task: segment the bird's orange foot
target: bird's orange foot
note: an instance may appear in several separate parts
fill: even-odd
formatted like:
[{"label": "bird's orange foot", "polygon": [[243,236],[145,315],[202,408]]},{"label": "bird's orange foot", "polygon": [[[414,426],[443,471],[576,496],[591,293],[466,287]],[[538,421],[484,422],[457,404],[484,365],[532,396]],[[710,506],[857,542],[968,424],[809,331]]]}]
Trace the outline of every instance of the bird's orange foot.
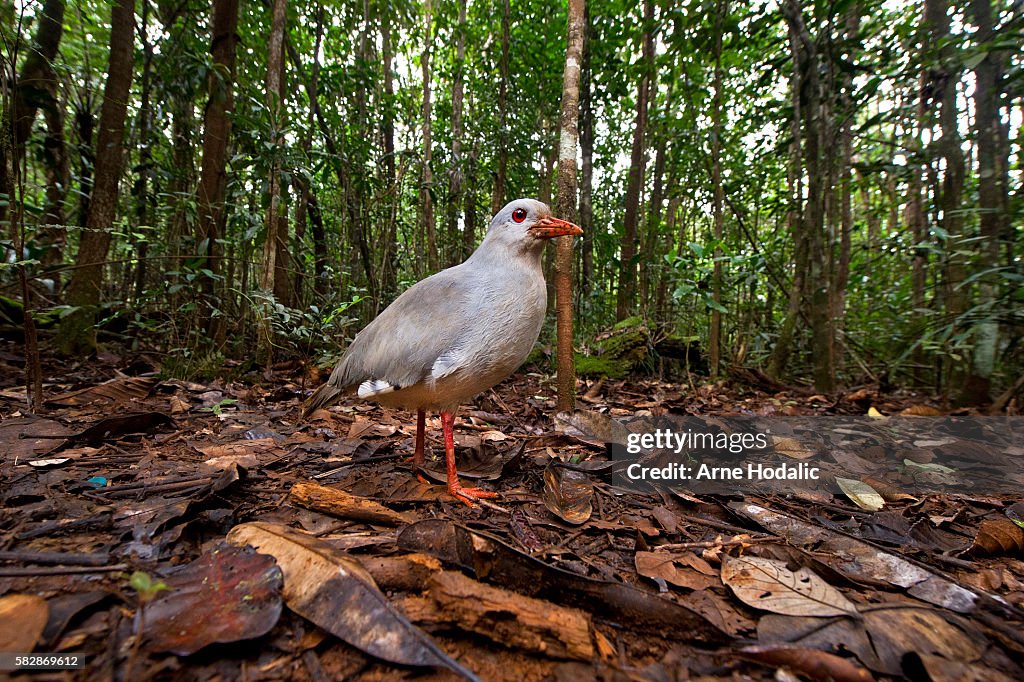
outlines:
[{"label": "bird's orange foot", "polygon": [[450,494],[468,506],[475,507],[474,501],[481,499],[491,499],[499,497],[498,493],[470,487],[464,487],[457,483],[448,485],[448,490]]}]

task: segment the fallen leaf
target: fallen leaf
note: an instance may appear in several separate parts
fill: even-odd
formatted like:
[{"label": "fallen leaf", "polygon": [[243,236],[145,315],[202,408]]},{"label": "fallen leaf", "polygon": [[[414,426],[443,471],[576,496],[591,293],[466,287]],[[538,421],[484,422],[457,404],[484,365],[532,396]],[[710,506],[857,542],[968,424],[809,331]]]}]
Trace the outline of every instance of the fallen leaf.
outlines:
[{"label": "fallen leaf", "polygon": [[870,485],[859,480],[839,477],[837,475],[835,482],[849,499],[853,501],[857,506],[868,511],[878,511],[884,507],[885,502],[881,495],[876,491]]},{"label": "fallen leaf", "polygon": [[585,443],[602,447],[609,443],[626,444],[630,431],[620,423],[609,416],[595,411],[578,410],[572,413],[562,412],[555,415],[555,427],[557,431],[573,437]]},{"label": "fallen leaf", "polygon": [[0,652],[31,652],[40,640],[47,623],[49,615],[49,608],[46,600],[38,596],[30,594],[10,594],[0,598]]},{"label": "fallen leaf", "polygon": [[117,403],[136,399],[140,400],[146,398],[159,381],[156,377],[119,377],[98,385],[62,394],[45,401],[47,406],[72,406],[86,404],[101,399]]},{"label": "fallen leaf", "polygon": [[593,486],[587,475],[580,472],[565,469],[556,465],[553,459],[544,470],[544,487],[542,499],[546,508],[561,519],[574,525],[579,525],[587,521],[592,515]]},{"label": "fallen leaf", "polygon": [[156,651],[168,651],[182,656],[191,654],[213,643],[224,643],[255,638],[267,633],[278,621],[282,609],[281,599],[282,573],[271,558],[248,548],[218,544],[194,562],[177,568],[161,578],[170,588],[144,607],[145,631],[150,646]]},{"label": "fallen leaf", "polygon": [[274,557],[284,574],[283,595],[289,608],[318,626],[368,654],[387,661],[404,665],[442,667],[475,681],[475,675],[453,660],[424,633],[394,608],[377,587],[372,577],[359,563],[320,539],[282,525],[264,522],[250,522],[235,527],[228,533],[228,541],[237,545],[250,544],[260,552]]},{"label": "fallen leaf", "polygon": [[741,601],[756,608],[786,615],[822,617],[857,614],[857,609],[841,592],[804,566],[795,572],[789,570],[784,562],[760,557],[732,557],[726,556],[722,566],[722,579],[733,591]]},{"label": "fallen leaf", "polygon": [[1024,530],[1012,521],[1004,516],[982,521],[970,550],[973,555],[988,555],[992,556],[1005,555],[1011,556],[1024,554]]},{"label": "fallen leaf", "polygon": [[[718,584],[717,580],[692,567],[694,561],[711,569],[706,562],[690,552],[679,554],[673,554],[666,551],[652,552],[641,552],[636,553],[634,561],[638,574],[653,580],[662,580],[673,585],[696,591],[710,588]],[[684,563],[685,567],[677,566]]]}]

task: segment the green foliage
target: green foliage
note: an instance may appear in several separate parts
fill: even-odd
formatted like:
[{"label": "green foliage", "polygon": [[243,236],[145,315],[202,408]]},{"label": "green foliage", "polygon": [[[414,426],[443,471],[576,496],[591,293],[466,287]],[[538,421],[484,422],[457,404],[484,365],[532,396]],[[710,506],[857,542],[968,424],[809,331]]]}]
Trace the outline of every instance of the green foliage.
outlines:
[{"label": "green foliage", "polygon": [[161,580],[155,580],[147,572],[141,571],[135,571],[128,577],[129,585],[137,593],[140,603],[145,604],[151,602],[160,592],[173,589]]},{"label": "green foliage", "polygon": [[[86,0],[68,6],[54,77],[65,156],[60,166],[42,114],[27,145],[24,201],[28,242],[19,254],[10,238],[0,242],[0,284],[8,297],[23,266],[37,295],[89,336],[95,331],[162,351],[165,376],[204,378],[247,371],[261,331],[270,328],[277,355],[334,356],[352,334],[410,284],[429,274],[420,211],[423,85],[419,66],[426,39],[422,2],[366,3],[347,1],[289,5],[286,40],[297,56],[285,58],[286,97],[281,110],[266,101],[270,7],[260,3],[242,3],[235,78],[210,57],[209,5],[147,4],[150,63],[138,43],[127,134],[121,197],[102,288],[106,305],[93,312],[62,305],[61,290],[70,274],[95,174],[96,128],[106,74],[109,5]],[[858,384],[882,373],[910,382],[969,363],[980,330],[997,322],[1000,338],[996,378],[1005,382],[1021,372],[1021,192],[1019,143],[1011,146],[1005,234],[996,266],[983,257],[975,131],[965,111],[960,126],[969,155],[962,201],[963,234],[948,234],[940,207],[945,170],[939,155],[938,101],[919,101],[924,80],[946,68],[962,90],[985,56],[1018,46],[1020,13],[1002,7],[998,36],[983,45],[964,7],[952,6],[951,58],[944,61],[922,31],[920,3],[804,2],[804,19],[823,56],[821,79],[851,79],[830,113],[852,124],[854,169],[850,181],[831,177],[828,259],[839,260],[843,198],[851,204],[850,258],[843,308],[837,315],[841,380]],[[793,58],[788,28],[775,3],[731,3],[720,18],[713,3],[686,0],[656,5],[656,36],[637,262],[641,280],[635,309],[653,330],[706,340],[712,312],[722,313],[725,356],[765,367],[783,329],[796,276],[801,194],[807,192],[807,169],[794,163]],[[553,194],[566,34],[566,5],[535,0],[510,0],[508,106],[504,128],[498,111],[503,1],[468,2],[466,25],[458,28],[459,3],[434,3],[431,42],[433,182],[426,188],[434,202],[439,263],[455,263],[462,257],[465,228],[478,243],[488,222],[499,155],[507,149],[506,198]],[[593,285],[578,294],[578,340],[584,345],[615,323],[625,193],[640,76],[641,3],[588,2],[589,103],[595,119],[593,219],[588,238],[593,256]],[[212,245],[197,233],[202,202],[196,196],[203,159],[203,130],[211,87],[216,102],[233,92],[232,126],[216,264],[205,257]],[[289,231],[278,276],[288,278],[287,293],[260,292],[271,172],[279,167]],[[19,49],[12,73],[24,64],[38,3],[0,11],[6,45]],[[803,318],[796,324],[789,373],[798,378],[809,373],[811,332]],[[724,235],[714,239],[711,148],[720,142]],[[461,159],[453,155],[454,78],[461,71],[465,85]],[[722,127],[714,127],[715,43],[721,28]],[[1012,88],[1021,81],[1019,59],[1008,59],[1001,103],[1018,111]],[[906,217],[915,191],[927,223],[924,236],[914,236]],[[846,13],[858,11],[856,35],[842,36]],[[149,87],[150,119],[145,134],[141,106],[144,83]],[[924,280],[924,299],[913,287],[915,254]],[[723,272],[721,302],[713,294],[716,258]],[[1006,129],[1012,141],[1020,138],[1019,115]],[[962,266],[963,281],[950,282],[950,264]],[[392,58],[389,72],[383,54],[385,25]],[[457,175],[469,200],[449,192]],[[460,29],[466,38],[463,61],[455,53]],[[839,156],[831,139],[822,160]],[[949,309],[955,294],[963,294],[963,308]],[[45,225],[55,207],[62,225]],[[395,150],[384,149],[390,125]],[[318,112],[308,90],[315,79]]]}]

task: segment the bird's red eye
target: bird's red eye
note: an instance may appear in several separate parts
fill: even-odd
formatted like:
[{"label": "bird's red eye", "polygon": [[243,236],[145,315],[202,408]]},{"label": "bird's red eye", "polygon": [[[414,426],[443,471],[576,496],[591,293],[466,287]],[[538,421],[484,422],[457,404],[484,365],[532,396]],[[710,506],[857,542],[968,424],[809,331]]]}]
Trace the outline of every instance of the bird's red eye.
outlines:
[{"label": "bird's red eye", "polygon": [[527,211],[522,208],[518,208],[513,211],[512,216],[513,220],[517,223],[522,223],[526,219],[527,215]]}]

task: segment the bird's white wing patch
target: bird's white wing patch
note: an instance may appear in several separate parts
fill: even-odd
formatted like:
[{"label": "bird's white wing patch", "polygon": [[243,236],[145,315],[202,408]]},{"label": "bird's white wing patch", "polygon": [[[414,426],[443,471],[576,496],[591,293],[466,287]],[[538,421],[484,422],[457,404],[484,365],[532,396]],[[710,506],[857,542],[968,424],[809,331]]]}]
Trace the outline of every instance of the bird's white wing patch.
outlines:
[{"label": "bird's white wing patch", "polygon": [[430,376],[431,380],[435,381],[448,375],[465,365],[465,359],[461,348],[457,347],[440,355],[435,361],[432,366]]},{"label": "bird's white wing patch", "polygon": [[357,393],[358,397],[364,399],[371,398],[376,396],[393,392],[399,388],[399,387],[385,380],[376,379],[372,379],[363,382],[359,385]]}]

